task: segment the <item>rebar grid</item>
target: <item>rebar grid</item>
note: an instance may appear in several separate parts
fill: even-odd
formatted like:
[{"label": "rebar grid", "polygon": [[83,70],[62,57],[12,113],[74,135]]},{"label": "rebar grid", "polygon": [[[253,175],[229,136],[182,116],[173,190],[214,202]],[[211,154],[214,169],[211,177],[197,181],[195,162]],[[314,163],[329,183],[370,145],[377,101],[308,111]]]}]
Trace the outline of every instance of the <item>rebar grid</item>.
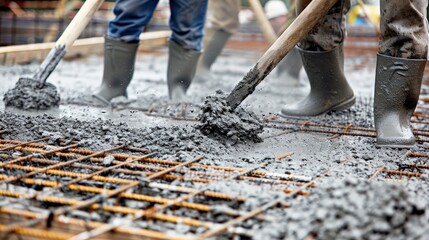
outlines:
[{"label": "rebar grid", "polygon": [[[302,186],[315,187],[310,177],[304,176],[273,173],[259,170],[263,165],[249,170],[237,168],[212,166],[196,163],[203,157],[198,157],[185,163],[157,159],[153,158],[154,153],[141,156],[132,155],[126,152],[147,152],[147,150],[121,146],[99,151],[93,151],[80,148],[79,144],[74,143],[64,146],[49,145],[41,142],[48,141],[49,136],[28,142],[0,139],[0,185],[0,195],[9,203],[0,208],[0,220],[5,218],[4,213],[15,221],[7,221],[8,225],[1,225],[1,232],[5,235],[11,234],[44,239],[55,239],[56,229],[42,228],[55,226],[70,213],[78,209],[89,211],[99,211],[123,215],[125,222],[130,223],[129,218],[136,220],[141,219],[183,224],[195,228],[214,229],[219,223],[160,212],[170,207],[191,209],[202,212],[221,211],[214,205],[206,204],[201,198],[202,203],[187,200],[198,196],[223,201],[240,203],[246,201],[246,197],[210,191],[210,184],[220,181],[241,180],[263,184],[284,186],[278,189],[287,194],[294,193],[305,196],[311,193],[305,190],[296,191],[296,188]],[[120,229],[128,229],[128,233],[137,232],[141,236],[163,239],[173,239],[159,232],[148,229],[131,228],[122,224],[108,224],[100,222],[82,230],[85,234],[92,231],[91,237],[105,234],[110,231],[125,234]],[[30,206],[36,203],[54,207],[49,213],[37,214],[28,209],[20,210],[12,206]],[[140,189],[159,189],[163,191],[185,194],[174,199],[142,193]],[[174,186],[163,182],[176,180],[208,184],[202,189]],[[151,207],[144,209],[121,206],[123,200],[145,202]],[[220,213],[232,219],[249,213],[238,210],[229,209]],[[76,194],[73,198],[62,196],[55,196],[58,191]],[[58,235],[58,239],[68,239],[77,233],[73,231],[69,234]],[[259,221],[268,221],[269,216],[259,215],[254,218]],[[104,157],[114,157],[108,166],[103,165]],[[107,199],[115,199],[116,204],[106,204]],[[27,192],[22,189],[36,188],[41,190]],[[174,239],[185,239],[190,238],[177,235]],[[109,188],[100,187],[104,184],[108,184]],[[118,176],[107,176],[111,173]]]},{"label": "rebar grid", "polygon": [[[393,182],[398,181],[402,182],[414,178],[420,179],[429,177],[429,164],[428,166],[427,161],[429,154],[424,153],[420,153],[408,151],[402,158],[401,161],[405,161],[408,157],[414,163],[402,163],[398,165],[396,169],[389,169],[383,165],[378,168],[369,178],[371,180],[377,179],[375,178],[380,177],[385,181]],[[422,164],[422,162],[426,162],[426,164]]]},{"label": "rebar grid", "polygon": [[[355,126],[351,123],[347,125],[322,124],[314,122],[308,121],[298,121],[278,120],[277,116],[273,117],[265,118],[266,127],[275,129],[279,129],[288,133],[290,133],[284,130],[292,130],[302,132],[309,132],[330,134],[335,135],[356,136],[374,138],[376,137],[375,129]],[[417,120],[410,121],[415,125],[413,132],[416,137],[417,142],[429,142],[429,129],[418,129],[416,125],[429,125],[429,122]]]},{"label": "rebar grid", "polygon": [[[340,136],[350,136],[376,138],[375,129],[359,126],[355,126],[352,122],[346,125],[324,124],[302,120],[291,120],[283,119],[276,115],[269,115],[264,117],[265,127],[283,130],[279,133],[273,136],[277,136],[297,131],[300,132],[309,132],[329,134],[334,135],[334,138]],[[170,107],[174,109],[174,106],[162,105],[152,105],[148,108],[143,108],[124,106],[120,108],[116,108],[115,110],[131,109],[137,111],[141,111],[147,115],[153,117],[157,117],[166,118],[174,120],[196,122],[196,111],[191,112],[181,111],[187,108],[187,105],[181,107],[183,109],[175,114],[168,113],[166,109]],[[426,127],[429,125],[429,110],[429,102],[424,98],[422,98],[420,103],[411,120],[414,128],[413,131],[417,138],[417,142],[424,143],[429,142],[429,128]],[[199,105],[193,105],[194,108],[199,109]]]}]

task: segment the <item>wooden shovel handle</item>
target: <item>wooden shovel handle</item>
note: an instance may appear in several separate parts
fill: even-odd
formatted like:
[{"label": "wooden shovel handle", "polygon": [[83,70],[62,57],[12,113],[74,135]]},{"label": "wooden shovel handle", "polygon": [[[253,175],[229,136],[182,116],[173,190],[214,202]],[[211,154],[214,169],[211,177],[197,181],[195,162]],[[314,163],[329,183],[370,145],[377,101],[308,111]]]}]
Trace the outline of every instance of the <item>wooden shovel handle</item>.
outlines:
[{"label": "wooden shovel handle", "polygon": [[310,4],[304,9],[294,21],[272,45],[259,60],[256,64],[236,86],[232,91],[227,98],[227,103],[233,110],[249,95],[255,90],[256,86],[264,80],[264,79],[299,41],[305,37],[309,32],[335,4],[339,0],[312,0]]},{"label": "wooden shovel handle", "polygon": [[56,44],[57,47],[65,47],[66,50],[72,45],[86,27],[92,18],[94,14],[100,6],[105,0],[86,0],[76,15],[70,23],[57,41]]}]

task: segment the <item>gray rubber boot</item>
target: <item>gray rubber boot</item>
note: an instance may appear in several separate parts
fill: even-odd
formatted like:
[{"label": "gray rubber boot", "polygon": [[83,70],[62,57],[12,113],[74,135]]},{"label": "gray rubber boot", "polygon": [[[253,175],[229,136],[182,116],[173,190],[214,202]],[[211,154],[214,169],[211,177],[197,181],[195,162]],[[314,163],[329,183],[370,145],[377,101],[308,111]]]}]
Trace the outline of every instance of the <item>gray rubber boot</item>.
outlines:
[{"label": "gray rubber boot", "polygon": [[410,120],[418,102],[424,70],[426,63],[426,59],[408,59],[392,57],[378,54],[377,59],[377,64],[375,88],[374,101],[374,121],[377,134],[376,146],[381,147],[410,148],[415,144],[415,138],[410,127]]},{"label": "gray rubber boot", "polygon": [[343,68],[343,56],[342,47],[338,47],[330,51],[322,52],[306,51],[298,48],[301,55],[304,68],[305,69],[309,79],[311,90],[308,96],[300,102],[285,106],[281,111],[280,115],[286,117],[301,117],[316,116],[334,110],[338,111],[347,109],[354,105],[355,99],[353,91],[349,85],[344,75]]},{"label": "gray rubber boot", "polygon": [[225,31],[214,29],[209,29],[208,31],[206,45],[203,53],[198,63],[197,71],[196,72],[195,81],[199,82],[203,82],[208,79],[210,79],[210,71],[211,67],[221,53],[226,43],[230,39],[231,34]]},{"label": "gray rubber boot", "polygon": [[303,65],[297,48],[293,48],[286,56],[278,65],[277,69],[279,78],[288,86],[295,86],[304,85],[300,83],[299,75]]},{"label": "gray rubber boot", "polygon": [[167,80],[169,95],[170,99],[174,101],[179,101],[184,100],[186,96],[186,92],[190,85],[195,75],[196,68],[199,57],[201,53],[197,51],[184,49],[183,47],[173,41],[169,41],[169,54],[167,74]]},{"label": "gray rubber boot", "polygon": [[133,76],[136,56],[137,49],[139,44],[137,43],[127,43],[105,37],[104,66],[103,78],[101,86],[97,93],[93,94],[94,97],[107,104],[115,97],[123,96],[127,97],[127,92],[126,90]]}]

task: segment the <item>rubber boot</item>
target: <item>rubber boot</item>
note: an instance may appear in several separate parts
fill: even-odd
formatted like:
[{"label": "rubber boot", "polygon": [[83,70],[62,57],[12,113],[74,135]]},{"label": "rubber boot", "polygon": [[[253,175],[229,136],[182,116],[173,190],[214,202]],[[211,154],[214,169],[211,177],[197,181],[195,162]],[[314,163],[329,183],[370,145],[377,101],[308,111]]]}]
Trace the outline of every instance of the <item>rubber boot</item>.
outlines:
[{"label": "rubber boot", "polygon": [[410,119],[416,107],[419,97],[424,70],[426,63],[426,59],[408,59],[392,57],[378,54],[377,59],[377,64],[375,88],[374,101],[374,121],[377,134],[376,146],[381,147],[410,148],[415,144],[415,138],[410,127]]},{"label": "rubber boot", "polygon": [[169,56],[167,74],[167,80],[169,95],[170,99],[174,101],[179,101],[184,100],[186,96],[186,92],[190,85],[195,75],[196,68],[199,57],[201,53],[197,51],[184,49],[183,47],[173,41],[169,41]]},{"label": "rubber boot", "polygon": [[334,110],[338,111],[347,109],[354,105],[355,101],[355,97],[353,92],[344,75],[343,64],[344,64],[342,46],[329,51],[324,52],[306,51],[299,48],[304,68],[308,76],[311,90],[308,96],[300,102],[285,106],[281,111],[280,115],[286,117],[301,117],[316,116]]},{"label": "rubber boot", "polygon": [[127,43],[117,40],[105,37],[104,66],[103,78],[101,86],[97,93],[93,94],[94,97],[108,105],[113,98],[121,96],[127,97],[127,92],[126,90],[133,76],[137,49],[139,44],[137,43]]},{"label": "rubber boot", "polygon": [[279,78],[284,82],[286,86],[296,86],[305,85],[300,83],[299,75],[302,68],[302,64],[301,57],[300,57],[298,49],[294,48],[289,52],[286,56],[278,65],[277,69]]},{"label": "rubber boot", "polygon": [[209,29],[207,36],[208,40],[206,42],[204,51],[198,63],[197,71],[196,72],[195,81],[199,82],[203,82],[208,79],[210,79],[210,75],[211,75],[210,71],[211,67],[221,53],[226,43],[230,39],[231,34],[225,31],[221,30],[213,29]]}]

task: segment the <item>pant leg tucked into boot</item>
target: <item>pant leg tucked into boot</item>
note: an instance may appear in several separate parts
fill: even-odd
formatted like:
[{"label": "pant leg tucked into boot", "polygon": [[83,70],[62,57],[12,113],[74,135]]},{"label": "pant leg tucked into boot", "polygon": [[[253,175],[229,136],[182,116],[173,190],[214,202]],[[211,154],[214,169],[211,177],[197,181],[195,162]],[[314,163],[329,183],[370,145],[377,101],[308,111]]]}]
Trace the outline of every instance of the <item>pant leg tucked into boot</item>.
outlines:
[{"label": "pant leg tucked into boot", "polygon": [[103,78],[102,83],[97,93],[93,94],[94,97],[107,104],[109,103],[111,99],[121,96],[127,97],[127,92],[126,90],[133,76],[137,49],[139,44],[137,43],[126,43],[119,40],[108,38],[110,37],[105,37],[104,65]]}]

